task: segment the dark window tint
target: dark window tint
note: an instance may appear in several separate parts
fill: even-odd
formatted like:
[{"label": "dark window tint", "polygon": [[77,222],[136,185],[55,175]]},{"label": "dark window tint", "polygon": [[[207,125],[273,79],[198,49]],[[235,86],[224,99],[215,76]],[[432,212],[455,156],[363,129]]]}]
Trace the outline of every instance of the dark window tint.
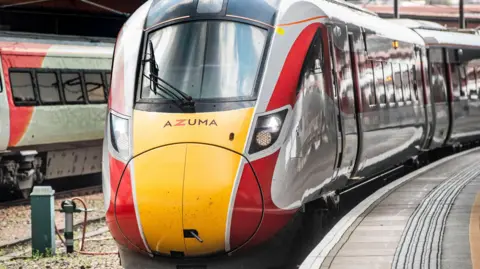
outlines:
[{"label": "dark window tint", "polygon": [[41,100],[46,103],[59,102],[60,100],[58,79],[56,74],[52,72],[45,73],[41,72],[43,73],[37,73],[37,79],[39,92]]},{"label": "dark window tint", "polygon": [[89,100],[94,102],[103,101],[105,100],[104,83],[103,85],[102,77],[100,73],[85,73],[85,85],[86,87]]},{"label": "dark window tint", "polygon": [[61,76],[64,90],[65,98],[67,102],[76,102],[83,101],[84,99],[82,89],[80,74],[78,73],[62,73]]},{"label": "dark window tint", "polygon": [[25,102],[26,101],[35,101],[36,99],[34,94],[33,79],[30,72],[21,72],[15,71],[10,73],[10,78],[13,95],[15,101]]},{"label": "dark window tint", "polygon": [[[165,83],[158,81],[159,85],[167,88],[166,82],[197,99],[245,97],[253,97],[255,83],[267,33],[265,30],[241,23],[222,21],[202,21],[179,24],[167,27],[154,32],[150,38],[153,45],[156,60],[159,70],[158,75]],[[151,83],[148,78],[142,76],[143,82],[142,98],[172,98],[158,89],[156,94],[150,87]],[[144,76],[150,76],[149,64],[145,64]],[[149,59],[152,52],[148,48],[144,59]]]}]

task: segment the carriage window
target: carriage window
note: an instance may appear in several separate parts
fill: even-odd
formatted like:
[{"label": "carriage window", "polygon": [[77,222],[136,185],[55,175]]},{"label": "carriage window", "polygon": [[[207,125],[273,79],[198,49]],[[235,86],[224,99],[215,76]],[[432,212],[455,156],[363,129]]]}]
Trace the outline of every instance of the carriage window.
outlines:
[{"label": "carriage window", "polygon": [[64,90],[65,98],[67,102],[81,102],[85,99],[84,98],[82,90],[81,78],[79,73],[68,73],[66,72],[61,74],[61,77]]},{"label": "carriage window", "polygon": [[466,76],[465,65],[461,64],[463,65],[459,65],[460,84],[460,96],[466,96],[467,87],[467,83],[466,81],[467,77]]},{"label": "carriage window", "polygon": [[418,86],[416,76],[416,66],[414,65],[413,64],[409,70],[409,81],[411,98],[413,101],[417,101],[419,100],[418,95]]},{"label": "carriage window", "polygon": [[404,101],[411,101],[410,88],[410,83],[411,81],[409,77],[409,70],[408,65],[404,64],[401,65],[402,71],[401,69],[402,79],[402,85]]},{"label": "carriage window", "polygon": [[[432,76],[431,78],[432,82],[431,91],[433,95],[434,101],[436,103],[444,102],[447,100],[446,95],[446,87],[445,68],[444,68],[442,63],[432,63],[431,66],[431,70]],[[455,81],[455,79],[452,80]]]},{"label": "carriage window", "polygon": [[451,64],[451,69],[452,75],[451,73],[452,84],[452,88],[453,96],[454,100],[460,98],[458,97],[462,96],[461,86],[460,73],[460,66],[456,64]]},{"label": "carriage window", "polygon": [[30,72],[10,71],[10,77],[11,85],[14,101],[19,102],[30,102],[36,100],[34,92],[33,78]]},{"label": "carriage window", "polygon": [[[361,71],[360,76],[361,78],[365,77],[366,79],[364,83],[361,83],[361,86],[364,97],[365,102],[366,100],[367,105],[375,105],[377,102],[375,92],[375,87],[374,83],[375,79],[374,72],[374,67],[373,69],[374,64],[372,60],[365,60],[366,64],[364,69],[361,66]],[[362,64],[359,65],[362,66]]]},{"label": "carriage window", "polygon": [[395,101],[398,102],[403,102],[402,83],[402,74],[400,66],[400,64],[396,63],[391,66],[393,66],[394,78],[393,76],[394,82],[393,80],[395,92]]},{"label": "carriage window", "polygon": [[393,103],[395,102],[394,89],[393,84],[393,80],[392,76],[393,74],[392,69],[392,65],[389,63],[384,63],[383,66],[383,71],[385,84],[385,88],[388,102]]},{"label": "carriage window", "polygon": [[377,100],[379,100],[381,104],[385,104],[386,102],[386,98],[384,80],[383,67],[382,62],[378,61],[373,61],[374,74],[375,80],[375,89],[377,96]]},{"label": "carriage window", "polygon": [[104,101],[105,99],[105,89],[101,74],[99,73],[85,73],[85,84],[89,101],[97,102],[100,101]]},{"label": "carriage window", "polygon": [[469,99],[471,99],[477,96],[477,91],[476,78],[475,69],[473,66],[469,65],[467,67],[467,91]]},{"label": "carriage window", "polygon": [[60,102],[59,88],[59,84],[58,79],[56,74],[52,72],[38,72],[37,75],[37,79],[39,92],[41,100],[46,103],[51,103]]}]

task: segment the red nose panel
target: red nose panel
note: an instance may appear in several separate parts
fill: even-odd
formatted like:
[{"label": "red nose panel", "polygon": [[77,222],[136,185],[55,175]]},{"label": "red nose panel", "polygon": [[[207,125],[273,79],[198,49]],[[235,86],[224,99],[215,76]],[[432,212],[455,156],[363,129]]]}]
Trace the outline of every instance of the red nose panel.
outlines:
[{"label": "red nose panel", "polygon": [[245,164],[243,170],[236,196],[232,218],[230,245],[231,251],[239,247],[250,239],[256,231],[260,223],[262,217],[263,209],[262,199],[258,183],[252,170],[249,164]]}]

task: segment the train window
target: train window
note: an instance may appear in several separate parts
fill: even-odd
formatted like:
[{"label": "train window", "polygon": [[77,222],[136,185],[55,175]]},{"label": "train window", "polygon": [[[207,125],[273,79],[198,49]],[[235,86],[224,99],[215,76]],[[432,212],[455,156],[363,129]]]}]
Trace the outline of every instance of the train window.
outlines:
[{"label": "train window", "polygon": [[409,80],[411,99],[414,101],[418,101],[418,87],[416,75],[416,66],[412,64],[409,70]]},{"label": "train window", "polygon": [[[147,59],[153,54],[159,69],[158,74],[162,80],[158,80],[159,86],[168,87],[167,83],[191,96],[195,99],[215,99],[226,98],[230,99],[251,98],[255,95],[254,89],[259,67],[267,37],[267,31],[251,25],[230,21],[213,21],[197,21],[177,24],[162,28],[149,35],[148,43],[153,45],[153,52],[148,48],[142,58]],[[142,76],[142,87],[141,98],[156,99],[172,99],[161,90],[152,90],[150,80],[146,77],[150,75],[149,65],[145,64]]]},{"label": "train window", "polygon": [[84,76],[85,81],[85,85],[89,101],[96,102],[100,102],[105,101],[105,86],[102,79],[101,73],[85,73]]},{"label": "train window", "polygon": [[475,67],[475,72],[477,91],[477,95],[480,95],[480,67]]},{"label": "train window", "polygon": [[401,67],[402,81],[402,85],[404,101],[411,101],[410,88],[410,83],[411,81],[409,75],[409,69],[407,64],[402,64]]},{"label": "train window", "polygon": [[447,100],[446,95],[447,84],[446,83],[445,68],[444,68],[442,63],[432,63],[431,66],[431,77],[432,83],[431,88],[431,92],[433,95],[434,102],[437,103],[445,102]]},{"label": "train window", "polygon": [[453,96],[454,100],[459,98],[461,96],[461,89],[460,70],[460,66],[456,64],[451,64],[451,69],[452,75],[451,73],[452,84],[452,88]]},{"label": "train window", "polygon": [[41,101],[45,103],[56,103],[60,102],[59,84],[58,79],[56,73],[52,72],[37,72],[37,82]]},{"label": "train window", "polygon": [[392,73],[393,75],[392,69],[392,65],[389,63],[384,63],[383,66],[383,70],[385,86],[385,90],[387,98],[387,101],[390,103],[394,103],[395,101],[394,91]]},{"label": "train window", "polygon": [[82,102],[85,100],[83,94],[82,89],[82,85],[80,73],[76,72],[65,72],[61,74],[62,83],[64,91],[66,101],[75,103],[76,102]]},{"label": "train window", "polygon": [[468,65],[467,68],[467,88],[468,98],[472,100],[472,96],[475,96],[477,92],[476,78],[475,69],[472,65]]},{"label": "train window", "polygon": [[468,95],[466,94],[467,90],[467,78],[466,74],[465,67],[462,63],[462,65],[459,65],[459,69],[460,81],[459,86],[460,84],[460,96],[464,97],[464,96]]},{"label": "train window", "polygon": [[318,30],[313,39],[305,58],[302,68],[302,81],[299,81],[300,85],[297,89],[297,94],[301,89],[305,88],[304,90],[318,90],[323,88],[323,73],[322,69],[323,63],[322,52],[322,42],[320,32]]},{"label": "train window", "polygon": [[377,101],[378,99],[381,104],[386,104],[386,98],[384,80],[383,67],[382,62],[378,61],[373,61],[374,77],[375,86],[375,90],[377,97]]},{"label": "train window", "polygon": [[30,72],[18,71],[10,71],[10,78],[13,97],[15,102],[24,103],[31,103],[36,101],[34,90],[33,78]]},{"label": "train window", "polygon": [[395,101],[398,102],[403,102],[402,83],[402,77],[401,79],[402,71],[400,65],[401,64],[396,63],[394,64],[392,64],[394,75],[393,80],[395,96]]},{"label": "train window", "polygon": [[375,78],[374,74],[373,61],[369,60],[368,60],[365,67],[362,71],[361,73],[361,77],[365,77],[366,79],[365,83],[363,85],[362,83],[363,92],[365,99],[366,100],[368,105],[375,105],[377,102],[377,98],[375,92]]}]

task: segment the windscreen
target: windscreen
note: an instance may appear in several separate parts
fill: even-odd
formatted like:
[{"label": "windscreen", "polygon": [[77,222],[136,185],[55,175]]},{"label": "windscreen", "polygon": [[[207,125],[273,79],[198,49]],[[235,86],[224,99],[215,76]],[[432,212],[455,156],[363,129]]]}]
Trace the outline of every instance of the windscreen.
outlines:
[{"label": "windscreen", "polygon": [[[155,59],[158,66],[158,78],[196,99],[243,98],[254,97],[254,86],[266,40],[267,31],[247,24],[227,21],[197,21],[172,25],[150,34],[149,39],[152,43]],[[150,75],[150,65],[145,63],[141,98],[155,99],[172,98],[167,95],[152,91],[150,80],[146,76]],[[147,45],[146,55],[142,58],[148,59],[151,55]],[[165,85],[161,81],[159,85]]]}]

